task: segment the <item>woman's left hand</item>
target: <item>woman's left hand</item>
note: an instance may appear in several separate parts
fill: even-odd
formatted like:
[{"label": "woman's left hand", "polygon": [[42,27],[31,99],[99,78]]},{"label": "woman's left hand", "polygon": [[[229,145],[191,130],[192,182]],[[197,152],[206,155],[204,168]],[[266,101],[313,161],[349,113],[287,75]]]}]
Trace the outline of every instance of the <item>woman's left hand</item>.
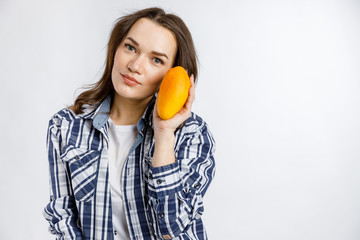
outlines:
[{"label": "woman's left hand", "polygon": [[190,77],[191,86],[189,89],[189,94],[186,102],[182,108],[171,118],[167,120],[164,120],[159,117],[157,110],[157,99],[154,106],[153,119],[154,130],[155,138],[162,136],[160,135],[165,135],[170,133],[173,134],[178,126],[179,126],[190,117],[192,105],[194,101],[195,97],[195,89],[194,78],[193,73]]}]

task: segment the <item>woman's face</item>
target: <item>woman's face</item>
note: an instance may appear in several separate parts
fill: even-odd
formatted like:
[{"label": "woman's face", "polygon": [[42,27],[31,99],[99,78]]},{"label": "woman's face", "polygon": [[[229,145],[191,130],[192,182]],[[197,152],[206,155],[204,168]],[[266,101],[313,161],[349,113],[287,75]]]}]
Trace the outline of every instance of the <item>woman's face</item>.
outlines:
[{"label": "woman's face", "polygon": [[141,18],[133,25],[116,50],[112,72],[112,82],[115,89],[116,93],[122,97],[133,100],[143,100],[151,97],[158,89],[163,78],[166,73],[173,65],[177,50],[177,43],[175,37],[171,31],[145,18]]}]

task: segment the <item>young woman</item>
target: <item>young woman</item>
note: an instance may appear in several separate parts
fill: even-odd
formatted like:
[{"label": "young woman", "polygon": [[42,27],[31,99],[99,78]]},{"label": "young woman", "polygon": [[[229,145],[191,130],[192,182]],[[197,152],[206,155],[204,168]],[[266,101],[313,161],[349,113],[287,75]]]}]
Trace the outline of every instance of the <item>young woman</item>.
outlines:
[{"label": "young woman", "polygon": [[[194,83],[197,76],[196,54],[190,33],[181,19],[158,8],[148,8],[120,18],[114,26],[109,40],[105,71],[101,79],[89,89],[79,95],[72,106],[59,111],[50,119],[47,138],[47,144],[50,172],[50,201],[44,210],[44,215],[50,225],[50,231],[59,239],[204,239],[208,239],[201,218],[203,211],[203,197],[214,175],[214,160],[215,142],[204,120],[190,111],[195,95]],[[191,85],[187,102],[173,118],[166,120],[159,118],[156,108],[157,91],[166,72],[171,68],[178,65],[183,66],[191,76]]]}]

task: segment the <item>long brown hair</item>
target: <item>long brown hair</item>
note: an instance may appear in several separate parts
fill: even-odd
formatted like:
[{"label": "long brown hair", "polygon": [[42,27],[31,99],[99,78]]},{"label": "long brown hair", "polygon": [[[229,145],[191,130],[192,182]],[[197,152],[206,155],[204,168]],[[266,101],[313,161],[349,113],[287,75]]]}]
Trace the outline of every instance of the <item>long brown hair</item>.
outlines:
[{"label": "long brown hair", "polygon": [[94,84],[90,84],[89,89],[79,94],[73,105],[68,107],[71,109],[77,114],[82,113],[82,108],[84,104],[90,104],[88,105],[98,104],[102,102],[108,94],[114,94],[114,88],[112,84],[111,77],[112,68],[113,66],[115,53],[122,40],[126,35],[135,22],[141,18],[147,18],[171,31],[175,35],[177,43],[177,52],[173,66],[181,66],[188,70],[189,76],[194,73],[194,81],[196,81],[198,73],[197,66],[197,58],[193,41],[190,33],[184,22],[177,16],[173,14],[166,14],[164,10],[160,8],[147,8],[125,16],[120,17],[115,23],[107,45],[107,54],[105,70],[100,80]]}]

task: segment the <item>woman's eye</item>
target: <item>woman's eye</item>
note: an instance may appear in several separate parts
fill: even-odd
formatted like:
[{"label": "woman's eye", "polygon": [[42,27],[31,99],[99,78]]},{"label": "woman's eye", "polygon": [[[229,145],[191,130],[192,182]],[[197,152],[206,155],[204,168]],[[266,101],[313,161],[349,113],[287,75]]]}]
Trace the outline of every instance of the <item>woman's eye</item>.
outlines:
[{"label": "woman's eye", "polygon": [[157,64],[161,64],[164,62],[160,59],[155,57],[154,59],[153,57],[153,61]]},{"label": "woman's eye", "polygon": [[125,46],[128,50],[132,51],[136,49],[132,46],[128,44],[125,44]]}]

